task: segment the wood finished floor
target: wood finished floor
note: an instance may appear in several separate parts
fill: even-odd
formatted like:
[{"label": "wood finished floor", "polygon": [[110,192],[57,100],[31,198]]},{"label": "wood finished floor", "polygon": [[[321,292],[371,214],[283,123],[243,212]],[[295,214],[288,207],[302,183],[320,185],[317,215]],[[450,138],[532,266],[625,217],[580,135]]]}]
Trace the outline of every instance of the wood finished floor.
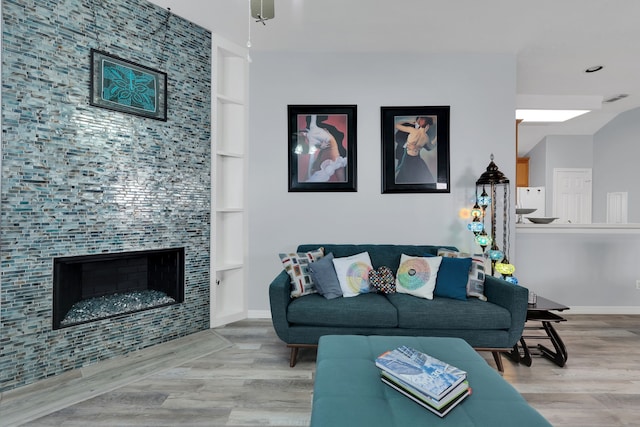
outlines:
[{"label": "wood finished floor", "polygon": [[[269,320],[247,320],[214,330],[233,344],[221,350],[207,354],[175,367],[162,369],[141,379],[21,425],[34,426],[308,426],[310,418],[315,358],[315,350],[301,350],[296,368],[288,368],[289,351],[276,336]],[[556,427],[581,427],[640,426],[640,316],[622,315],[567,315],[568,322],[558,324],[558,329],[568,348],[569,360],[563,369],[536,356],[531,367],[516,365],[506,359],[504,377],[540,412]],[[491,354],[482,354],[493,367]],[[58,395],[54,390],[49,397],[54,401]]]}]

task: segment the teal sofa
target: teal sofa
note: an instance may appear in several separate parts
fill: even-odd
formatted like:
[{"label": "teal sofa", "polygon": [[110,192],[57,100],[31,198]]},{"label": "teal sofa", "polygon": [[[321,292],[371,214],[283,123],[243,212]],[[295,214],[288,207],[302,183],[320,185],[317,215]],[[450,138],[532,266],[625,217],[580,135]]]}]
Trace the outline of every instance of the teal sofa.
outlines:
[{"label": "teal sofa", "polygon": [[[521,337],[526,319],[528,292],[526,288],[487,275],[485,279],[484,290],[487,302],[471,297],[465,301],[440,297],[429,300],[405,294],[392,294],[366,293],[355,297],[327,299],[317,293],[295,298],[290,297],[290,277],[284,269],[270,284],[269,291],[271,313],[274,328],[279,338],[291,348],[290,367],[295,365],[299,348],[316,347],[320,338],[325,335],[373,335],[396,336],[451,337],[461,338],[477,350],[492,352],[499,370],[503,370],[500,352],[509,352]],[[297,252],[308,252],[323,246],[326,254],[333,253],[335,257],[351,256],[365,251],[369,253],[373,267],[388,266],[395,274],[402,254],[417,256],[436,255],[439,248],[457,249],[453,247],[424,245],[346,244],[303,244],[297,247]]]}]

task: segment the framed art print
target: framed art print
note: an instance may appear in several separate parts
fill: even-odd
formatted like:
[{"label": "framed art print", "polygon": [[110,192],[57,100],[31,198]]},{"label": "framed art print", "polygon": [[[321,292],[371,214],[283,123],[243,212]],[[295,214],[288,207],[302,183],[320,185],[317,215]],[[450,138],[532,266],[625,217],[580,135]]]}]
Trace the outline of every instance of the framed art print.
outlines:
[{"label": "framed art print", "polygon": [[167,121],[167,74],[139,64],[97,50],[91,49],[91,76],[90,105],[159,120]]},{"label": "framed art print", "polygon": [[382,173],[382,193],[450,193],[449,127],[450,106],[426,107],[381,107]]},{"label": "framed art print", "polygon": [[357,191],[356,178],[356,117],[357,107],[353,105],[288,105],[288,112],[288,192],[300,192]]}]

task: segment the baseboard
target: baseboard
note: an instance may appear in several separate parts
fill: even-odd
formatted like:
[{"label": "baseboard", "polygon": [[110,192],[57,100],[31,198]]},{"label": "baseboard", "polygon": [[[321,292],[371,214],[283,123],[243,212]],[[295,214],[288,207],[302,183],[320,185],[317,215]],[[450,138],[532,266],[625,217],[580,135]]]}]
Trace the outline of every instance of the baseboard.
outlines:
[{"label": "baseboard", "polygon": [[248,310],[248,311],[247,315],[249,319],[271,319],[271,314],[270,310]]},{"label": "baseboard", "polygon": [[640,306],[571,306],[569,310],[562,313],[564,314],[601,314],[624,315],[640,315]]}]

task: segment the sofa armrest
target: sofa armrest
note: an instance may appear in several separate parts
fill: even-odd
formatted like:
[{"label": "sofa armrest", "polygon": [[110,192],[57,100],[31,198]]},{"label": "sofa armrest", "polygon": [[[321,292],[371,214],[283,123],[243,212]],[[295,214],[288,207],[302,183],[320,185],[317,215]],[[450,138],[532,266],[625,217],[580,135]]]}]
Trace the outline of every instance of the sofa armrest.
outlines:
[{"label": "sofa armrest", "polygon": [[286,343],[289,343],[288,339],[289,323],[287,319],[287,309],[291,300],[290,293],[290,276],[286,271],[282,270],[280,274],[272,281],[269,287],[269,292],[271,315],[274,328],[278,337]]},{"label": "sofa armrest", "polygon": [[491,276],[485,276],[484,292],[489,302],[499,305],[507,309],[511,314],[511,325],[509,329],[509,338],[510,346],[515,345],[521,337],[526,319],[527,313],[528,289],[524,287],[512,284],[501,279]]}]

